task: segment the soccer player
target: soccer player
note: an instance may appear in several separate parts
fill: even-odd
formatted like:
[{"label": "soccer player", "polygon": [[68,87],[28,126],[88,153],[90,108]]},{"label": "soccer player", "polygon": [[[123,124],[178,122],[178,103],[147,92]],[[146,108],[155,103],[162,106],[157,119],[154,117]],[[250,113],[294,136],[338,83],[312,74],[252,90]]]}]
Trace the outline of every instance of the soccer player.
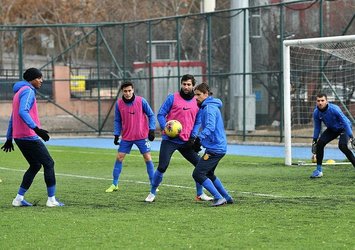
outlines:
[{"label": "soccer player", "polygon": [[[314,126],[313,140],[312,147],[312,153],[316,155],[317,166],[310,177],[311,178],[319,178],[323,176],[322,165],[324,154],[324,147],[330,142],[335,139],[339,136],[339,140],[338,145],[339,149],[344,153],[347,158],[352,164],[355,168],[355,159],[354,155],[348,147],[349,139],[352,147],[355,148],[355,141],[353,137],[352,129],[350,120],[346,117],[338,106],[334,104],[328,102],[326,94],[321,93],[316,96],[316,107],[313,114]],[[326,127],[326,130],[320,135],[322,121]]]},{"label": "soccer player", "polygon": [[23,77],[25,81],[20,81],[14,84],[13,90],[15,94],[13,98],[13,108],[7,132],[7,139],[5,143],[1,148],[6,152],[10,152],[14,150],[12,139],[14,139],[21,152],[29,164],[29,168],[25,173],[17,195],[11,204],[16,207],[25,206],[32,206],[32,204],[24,199],[24,195],[30,187],[36,175],[43,165],[44,171],[44,177],[47,188],[48,199],[45,206],[52,207],[64,206],[64,204],[58,201],[55,196],[56,190],[56,182],[54,166],[54,162],[43,142],[38,137],[47,142],[50,138],[47,131],[40,128],[41,126],[38,115],[36,96],[36,90],[41,87],[43,80],[41,71],[35,68],[29,68],[24,72]]},{"label": "soccer player", "polygon": [[[130,153],[133,143],[137,146],[144,159],[150,183],[151,184],[154,172],[154,164],[153,164],[150,152],[150,141],[155,140],[155,116],[149,104],[143,97],[134,95],[134,90],[133,83],[128,81],[122,84],[120,89],[123,93],[122,98],[117,101],[115,107],[114,130],[114,144],[119,146],[117,155],[113,170],[113,178],[112,185],[105,191],[108,193],[118,190],[119,177],[123,166],[123,161],[126,155]],[[121,141],[119,142],[120,135],[122,135]]]},{"label": "soccer player", "polygon": [[[160,108],[157,117],[162,133],[162,140],[160,148],[159,161],[158,167],[154,174],[152,185],[149,195],[145,199],[146,202],[153,202],[155,199],[157,189],[161,182],[170,162],[173,153],[177,150],[181,153],[183,157],[187,160],[194,166],[198,163],[200,156],[193,150],[192,143],[197,134],[199,127],[199,122],[195,122],[197,113],[199,109],[194,96],[193,88],[196,82],[193,75],[186,74],[182,76],[180,83],[181,86],[180,91],[169,95]],[[167,121],[170,120],[178,120],[182,125],[182,130],[178,137],[174,138],[169,138],[164,132],[164,128]],[[198,183],[196,183],[196,195],[195,200],[200,201],[208,201],[213,199],[203,192],[203,187]]]},{"label": "soccer player", "polygon": [[222,116],[220,110],[222,103],[220,99],[214,98],[210,92],[209,87],[206,83],[198,84],[195,89],[195,94],[197,102],[200,108],[199,115],[201,118],[201,129],[194,143],[196,149],[200,148],[201,144],[206,149],[194,170],[192,175],[196,182],[200,183],[205,188],[213,195],[214,199],[212,206],[217,206],[234,203],[233,198],[229,195],[227,191],[223,186],[220,180],[214,173],[219,161],[225,156],[227,149],[227,141]]}]

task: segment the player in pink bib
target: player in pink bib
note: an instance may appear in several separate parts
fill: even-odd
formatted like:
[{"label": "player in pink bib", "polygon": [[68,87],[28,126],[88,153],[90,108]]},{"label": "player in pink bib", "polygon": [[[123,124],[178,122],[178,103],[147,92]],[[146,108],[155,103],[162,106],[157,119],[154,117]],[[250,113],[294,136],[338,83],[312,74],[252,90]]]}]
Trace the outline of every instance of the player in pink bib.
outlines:
[{"label": "player in pink bib", "polygon": [[[144,159],[150,183],[152,180],[154,172],[154,164],[153,164],[150,152],[150,141],[153,141],[155,137],[155,118],[152,110],[148,103],[143,97],[134,95],[134,88],[132,82],[126,82],[121,85],[121,90],[123,93],[122,99],[118,100],[115,107],[114,130],[114,144],[119,146],[117,155],[113,170],[113,180],[111,186],[106,190],[107,194],[118,190],[119,177],[122,170],[123,162],[126,155],[130,153],[133,143],[137,146]],[[119,143],[119,140],[120,135],[122,139]]]},{"label": "player in pink bib", "polygon": [[[156,191],[162,181],[164,173],[166,172],[173,154],[176,150],[180,152],[182,156],[194,166],[196,166],[200,158],[193,148],[193,143],[197,135],[200,124],[199,119],[197,119],[197,114],[199,110],[194,94],[193,89],[196,82],[194,76],[188,74],[181,77],[181,87],[180,91],[173,94],[170,94],[160,108],[157,116],[160,127],[162,131],[162,139],[159,156],[159,164],[157,170],[155,171],[149,195],[145,199],[146,202],[151,202],[155,201]],[[171,120],[178,120],[182,125],[182,130],[177,138],[169,138],[164,132],[164,128],[167,121]],[[195,201],[209,201],[213,199],[203,192],[203,186],[196,181],[196,194]]]},{"label": "player in pink bib", "polygon": [[41,87],[43,80],[41,71],[35,68],[29,68],[24,72],[23,77],[25,81],[16,82],[13,88],[15,94],[13,98],[13,108],[7,132],[7,140],[1,148],[6,152],[11,152],[14,148],[12,142],[13,138],[30,166],[25,173],[16,197],[11,204],[16,207],[25,206],[33,206],[24,199],[24,195],[30,187],[36,175],[43,165],[44,173],[44,177],[47,188],[48,198],[46,204],[49,207],[65,206],[64,204],[58,201],[55,196],[56,190],[56,181],[54,167],[54,162],[43,142],[39,138],[39,137],[46,141],[50,138],[47,131],[40,128],[41,126],[38,115],[36,96],[36,90]]}]

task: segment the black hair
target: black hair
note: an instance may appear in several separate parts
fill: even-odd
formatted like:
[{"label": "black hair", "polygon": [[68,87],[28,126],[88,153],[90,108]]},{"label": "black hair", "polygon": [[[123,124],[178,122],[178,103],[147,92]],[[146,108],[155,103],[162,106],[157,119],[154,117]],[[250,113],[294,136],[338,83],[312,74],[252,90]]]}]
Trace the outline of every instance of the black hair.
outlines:
[{"label": "black hair", "polygon": [[209,87],[207,83],[203,82],[202,83],[198,85],[193,89],[196,90],[197,90],[205,94],[207,93],[211,96],[213,93],[211,92]]},{"label": "black hair", "polygon": [[327,95],[324,93],[319,93],[319,95],[318,93],[316,97],[318,98],[325,97],[326,101],[327,99]]},{"label": "black hair", "polygon": [[195,86],[196,82],[196,81],[193,75],[187,74],[186,74],[182,76],[180,84],[181,83],[184,81],[190,80],[192,81],[192,85]]},{"label": "black hair", "polygon": [[130,87],[134,88],[133,83],[129,81],[125,81],[127,82],[122,83],[122,86],[121,84],[120,90],[122,90],[127,87],[132,86]]}]

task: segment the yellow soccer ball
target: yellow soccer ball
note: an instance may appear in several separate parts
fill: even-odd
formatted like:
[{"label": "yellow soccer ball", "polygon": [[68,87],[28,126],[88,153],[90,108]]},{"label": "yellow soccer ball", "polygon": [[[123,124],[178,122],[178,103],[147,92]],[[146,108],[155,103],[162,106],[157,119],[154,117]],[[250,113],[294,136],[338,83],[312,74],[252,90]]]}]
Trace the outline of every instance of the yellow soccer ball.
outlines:
[{"label": "yellow soccer ball", "polygon": [[174,138],[178,136],[182,130],[182,126],[180,122],[177,120],[169,120],[166,124],[164,130],[166,135],[172,138]]},{"label": "yellow soccer ball", "polygon": [[311,158],[312,163],[316,163],[317,161],[316,154],[313,154]]}]

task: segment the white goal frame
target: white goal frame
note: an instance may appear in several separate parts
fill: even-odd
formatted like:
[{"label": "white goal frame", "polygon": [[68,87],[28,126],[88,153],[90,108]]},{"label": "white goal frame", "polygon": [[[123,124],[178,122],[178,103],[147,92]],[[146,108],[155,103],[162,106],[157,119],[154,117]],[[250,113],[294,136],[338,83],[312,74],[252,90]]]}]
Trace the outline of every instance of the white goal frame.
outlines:
[{"label": "white goal frame", "polygon": [[283,43],[283,91],[284,99],[283,97],[284,105],[283,103],[284,129],[284,134],[285,156],[285,165],[292,166],[291,137],[291,87],[290,76],[291,78],[290,69],[290,47],[293,45],[306,45],[324,43],[331,43],[351,41],[355,41],[355,35],[349,35],[345,36],[339,36],[316,38],[285,40]]}]

